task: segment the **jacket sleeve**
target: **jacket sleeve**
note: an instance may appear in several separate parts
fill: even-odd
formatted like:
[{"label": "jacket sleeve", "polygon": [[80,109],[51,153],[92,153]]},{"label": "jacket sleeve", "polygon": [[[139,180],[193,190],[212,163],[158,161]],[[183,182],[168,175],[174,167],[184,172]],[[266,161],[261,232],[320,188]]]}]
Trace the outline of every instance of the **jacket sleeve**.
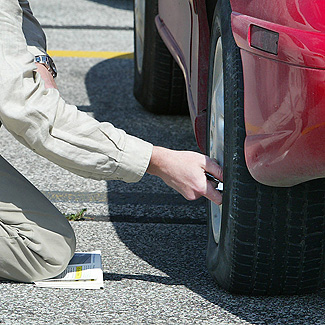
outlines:
[{"label": "jacket sleeve", "polygon": [[116,128],[108,122],[100,123],[84,112],[79,111],[75,106],[66,104],[56,89],[46,89],[40,75],[35,72],[35,66],[31,52],[27,50],[26,41],[22,29],[23,13],[18,0],[0,1],[0,88],[0,119],[7,129],[13,134],[15,138],[34,151],[66,169],[82,176],[97,179],[117,179],[132,182],[138,181],[144,174],[149,163],[152,151],[152,144],[127,134],[123,131]]}]

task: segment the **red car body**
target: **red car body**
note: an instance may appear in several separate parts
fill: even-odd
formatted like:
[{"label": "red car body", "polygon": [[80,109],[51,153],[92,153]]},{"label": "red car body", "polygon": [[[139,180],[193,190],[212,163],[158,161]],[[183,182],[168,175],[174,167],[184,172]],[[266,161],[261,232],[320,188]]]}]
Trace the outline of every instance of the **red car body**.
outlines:
[{"label": "red car body", "polygon": [[[245,147],[245,158],[250,173],[258,181],[269,186],[290,186],[313,179],[325,177],[325,1],[316,0],[312,2],[295,0],[252,0],[248,1],[230,0],[232,8],[232,29],[235,40],[241,51],[244,80],[244,107],[246,132]],[[197,141],[201,149],[205,149],[207,92],[209,51],[209,28],[206,2],[198,0],[164,0],[159,2],[159,14],[156,19],[158,30],[165,43],[184,72],[187,89],[189,107]],[[272,51],[267,48],[267,42],[271,43]]]}]

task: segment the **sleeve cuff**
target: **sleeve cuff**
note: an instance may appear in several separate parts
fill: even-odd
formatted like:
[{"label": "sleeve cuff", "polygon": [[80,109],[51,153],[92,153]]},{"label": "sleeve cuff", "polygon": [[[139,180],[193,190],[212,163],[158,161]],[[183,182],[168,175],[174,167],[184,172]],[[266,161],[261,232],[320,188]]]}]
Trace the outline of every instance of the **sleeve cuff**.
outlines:
[{"label": "sleeve cuff", "polygon": [[125,147],[124,148],[118,170],[117,169],[116,174],[124,181],[129,183],[134,182],[138,182],[143,176],[148,168],[152,153],[153,148],[152,144],[140,139],[130,135],[126,135]]}]

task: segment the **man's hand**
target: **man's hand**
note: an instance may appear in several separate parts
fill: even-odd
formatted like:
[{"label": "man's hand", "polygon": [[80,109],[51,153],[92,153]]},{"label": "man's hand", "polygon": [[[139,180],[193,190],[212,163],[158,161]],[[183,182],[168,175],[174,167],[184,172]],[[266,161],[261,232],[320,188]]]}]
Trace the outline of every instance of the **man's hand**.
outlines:
[{"label": "man's hand", "polygon": [[168,185],[176,190],[188,200],[195,200],[202,196],[204,196],[215,203],[220,205],[222,202],[222,194],[214,188],[213,183],[207,180],[205,172],[207,172],[213,175],[222,182],[223,179],[222,168],[213,160],[206,156],[195,152],[185,151],[176,151],[160,147],[154,147],[149,166],[147,170],[148,173],[159,177]]},{"label": "man's hand", "polygon": [[40,74],[42,79],[43,79],[46,88],[54,88],[58,89],[58,88],[52,75],[44,65],[39,63],[35,63],[37,67],[37,69],[36,71]]}]

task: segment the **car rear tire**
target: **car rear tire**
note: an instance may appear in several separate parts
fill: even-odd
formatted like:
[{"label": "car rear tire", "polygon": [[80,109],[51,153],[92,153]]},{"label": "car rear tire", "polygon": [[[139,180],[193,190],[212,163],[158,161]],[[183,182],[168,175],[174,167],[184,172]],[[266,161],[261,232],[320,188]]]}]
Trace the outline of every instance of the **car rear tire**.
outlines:
[{"label": "car rear tire", "polygon": [[134,94],[136,98],[143,107],[149,111],[159,114],[184,114],[188,113],[188,109],[185,85],[183,74],[180,68],[175,61],[163,42],[157,30],[154,19],[158,13],[158,0],[152,0],[148,1],[142,0],[134,0],[134,44],[135,48],[134,63]]},{"label": "car rear tire", "polygon": [[[208,206],[208,234],[207,263],[209,271],[221,287],[233,293],[260,295],[301,294],[314,292],[321,288],[324,279],[325,233],[325,179],[312,181],[289,188],[278,188],[265,186],[255,181],[250,175],[246,166],[244,154],[244,141],[245,137],[243,75],[240,52],[233,38],[230,19],[231,9],[229,0],[219,0],[215,11],[212,29],[209,76],[207,149],[211,157],[215,157],[224,168],[224,180],[223,203],[221,208],[211,203]],[[220,79],[224,89],[220,89]]]}]

